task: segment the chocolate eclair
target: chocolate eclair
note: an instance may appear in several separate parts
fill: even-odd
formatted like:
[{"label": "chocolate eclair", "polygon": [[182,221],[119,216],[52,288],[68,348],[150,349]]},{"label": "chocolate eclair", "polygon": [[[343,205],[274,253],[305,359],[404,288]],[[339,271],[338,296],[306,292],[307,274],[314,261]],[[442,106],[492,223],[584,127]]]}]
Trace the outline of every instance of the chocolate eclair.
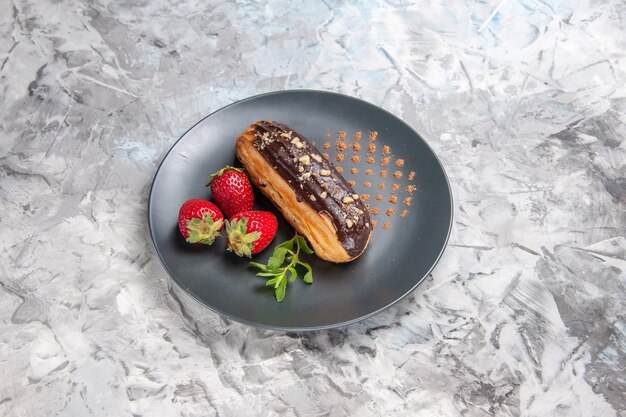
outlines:
[{"label": "chocolate eclair", "polygon": [[338,263],[349,262],[363,253],[371,237],[372,229],[369,213],[363,202],[348,183],[329,161],[325,159],[310,141],[300,134],[287,126],[273,121],[260,121],[253,124],[236,140],[236,155],[244,166],[253,182],[275,205],[294,228],[309,241],[317,256],[325,260]]}]

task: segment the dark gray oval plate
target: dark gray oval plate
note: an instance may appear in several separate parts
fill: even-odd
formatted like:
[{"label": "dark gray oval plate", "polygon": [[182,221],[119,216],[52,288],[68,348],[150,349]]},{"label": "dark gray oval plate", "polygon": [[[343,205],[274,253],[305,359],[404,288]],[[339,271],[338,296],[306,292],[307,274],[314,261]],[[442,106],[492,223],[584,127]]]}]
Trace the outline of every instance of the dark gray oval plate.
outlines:
[{"label": "dark gray oval plate", "polygon": [[[362,100],[339,94],[319,91],[295,90],[276,92],[252,97],[227,106],[204,118],[183,135],[165,156],[153,180],[149,203],[149,226],[154,245],[164,267],[176,283],[206,307],[231,319],[254,326],[279,330],[300,331],[333,328],[353,323],[381,312],[412,292],[432,270],[446,246],[452,223],[452,197],[448,181],[441,163],[426,142],[404,122],[390,113]],[[226,252],[224,239],[209,247],[186,244],[176,228],[179,206],[189,198],[211,198],[205,185],[209,174],[235,161],[234,141],[252,122],[268,119],[285,123],[315,143],[320,150],[335,155],[335,148],[324,151],[321,144],[334,138],[338,131],[347,131],[349,144],[355,132],[363,132],[360,163],[354,165],[350,162],[351,148],[345,152],[346,158],[342,164],[346,178],[356,180],[356,192],[372,194],[369,203],[380,208],[381,213],[373,217],[378,223],[369,246],[361,257],[348,264],[332,264],[308,255],[314,274],[314,284],[308,285],[299,279],[288,285],[285,301],[277,303],[272,292],[248,265],[248,261]],[[280,225],[276,239],[270,247],[254,257],[255,261],[265,263],[277,244],[293,236],[293,230],[264,197],[256,192],[256,208],[276,212]],[[376,164],[367,166],[365,159],[369,131],[378,131]],[[388,145],[393,153],[386,178],[379,177],[383,145]],[[410,207],[403,204],[407,185],[415,185]],[[400,185],[395,204],[388,202],[393,182]],[[398,168],[392,163],[398,158],[404,159],[404,166]],[[397,211],[389,218],[384,212],[392,206]],[[398,180],[391,175],[395,169],[404,175]],[[379,204],[373,197],[378,193],[385,197]],[[408,179],[410,170],[415,172],[414,181]],[[378,182],[384,182],[385,190],[377,189]],[[364,174],[367,168],[374,170],[373,176]],[[362,185],[367,181],[374,183],[369,189]],[[348,171],[354,167],[360,172],[353,175]],[[405,209],[409,212],[404,218],[398,215]],[[390,229],[380,227],[389,221]]]}]

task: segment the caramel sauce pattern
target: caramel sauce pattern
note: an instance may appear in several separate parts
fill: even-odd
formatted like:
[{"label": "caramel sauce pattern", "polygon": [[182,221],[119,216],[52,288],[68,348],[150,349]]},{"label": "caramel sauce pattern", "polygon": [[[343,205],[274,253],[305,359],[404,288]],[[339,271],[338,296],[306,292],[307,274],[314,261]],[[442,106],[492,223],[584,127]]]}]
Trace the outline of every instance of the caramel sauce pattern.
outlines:
[{"label": "caramel sauce pattern", "polygon": [[[402,219],[409,215],[413,193],[419,190],[418,186],[414,184],[416,173],[404,171],[405,159],[395,154],[390,146],[377,143],[378,132],[367,132],[366,141],[361,142],[364,132],[358,131],[351,136],[345,131],[339,130],[334,137],[330,132],[326,133],[322,148],[327,151],[334,152],[334,156],[324,152],[323,157],[329,160],[334,158],[337,171],[345,176],[346,180],[355,190],[363,201],[367,201],[366,206],[372,216],[378,216],[383,215],[388,220],[395,218]],[[367,177],[377,177],[378,181],[367,180],[357,183],[352,175],[356,175],[362,171]],[[391,221],[385,221],[382,225],[382,229],[390,229],[392,225]],[[371,195],[366,192],[372,189],[377,189],[379,194]],[[371,219],[372,226],[376,229],[376,220]],[[412,183],[403,185],[400,181],[408,181]]]}]

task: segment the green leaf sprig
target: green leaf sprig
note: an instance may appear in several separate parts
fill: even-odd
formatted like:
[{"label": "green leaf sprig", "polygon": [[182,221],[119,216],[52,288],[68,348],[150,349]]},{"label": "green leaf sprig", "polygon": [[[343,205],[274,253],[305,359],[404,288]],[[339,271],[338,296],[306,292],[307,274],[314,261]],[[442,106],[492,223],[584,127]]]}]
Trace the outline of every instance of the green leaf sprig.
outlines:
[{"label": "green leaf sprig", "polygon": [[309,246],[304,237],[296,233],[293,238],[278,245],[269,259],[267,265],[254,262],[249,263],[261,270],[256,275],[267,280],[265,286],[274,286],[276,300],[281,303],[285,296],[288,281],[293,282],[298,275],[296,267],[300,267],[306,271],[303,277],[304,282],[311,284],[313,280],[312,270],[309,264],[300,260],[299,256],[301,251],[308,254],[313,254],[314,252]]}]

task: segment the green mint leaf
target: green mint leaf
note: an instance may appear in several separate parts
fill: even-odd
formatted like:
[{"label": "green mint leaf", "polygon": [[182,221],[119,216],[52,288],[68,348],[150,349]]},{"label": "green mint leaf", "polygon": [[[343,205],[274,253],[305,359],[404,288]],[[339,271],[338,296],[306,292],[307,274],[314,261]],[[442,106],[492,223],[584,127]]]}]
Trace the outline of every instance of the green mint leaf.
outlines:
[{"label": "green mint leaf", "polygon": [[264,272],[268,271],[268,267],[265,265],[255,262],[250,262],[249,264],[260,269],[260,270]]},{"label": "green mint leaf", "polygon": [[297,272],[294,266],[290,266],[288,269],[289,273],[290,273],[289,282],[294,282],[297,276]]},{"label": "green mint leaf", "polygon": [[312,269],[310,265],[307,263],[301,262],[297,265],[301,266],[307,270],[303,278],[304,282],[311,284],[313,281]]},{"label": "green mint leaf", "polygon": [[280,281],[280,284],[276,287],[275,292],[276,300],[281,303],[284,299],[286,290],[287,281],[288,280],[284,279]]},{"label": "green mint leaf", "polygon": [[296,239],[295,237],[291,239],[284,242],[277,246],[277,248],[284,248],[288,250],[292,251],[294,246],[295,240]]},{"label": "green mint leaf", "polygon": [[304,237],[300,235],[297,235],[296,237],[300,250],[308,254],[312,254],[315,252],[309,247],[308,243]]},{"label": "green mint leaf", "polygon": [[267,286],[271,286],[274,285],[279,278],[277,277],[274,278],[270,279],[265,283],[266,288]]},{"label": "green mint leaf", "polygon": [[283,263],[285,259],[285,255],[288,253],[288,249],[287,249],[283,247],[276,247],[272,255],[269,259],[268,261],[268,265],[267,265],[269,269],[275,269],[280,267]]},{"label": "green mint leaf", "polygon": [[276,274],[272,272],[258,272],[256,275],[256,276],[261,277],[274,277]]}]

